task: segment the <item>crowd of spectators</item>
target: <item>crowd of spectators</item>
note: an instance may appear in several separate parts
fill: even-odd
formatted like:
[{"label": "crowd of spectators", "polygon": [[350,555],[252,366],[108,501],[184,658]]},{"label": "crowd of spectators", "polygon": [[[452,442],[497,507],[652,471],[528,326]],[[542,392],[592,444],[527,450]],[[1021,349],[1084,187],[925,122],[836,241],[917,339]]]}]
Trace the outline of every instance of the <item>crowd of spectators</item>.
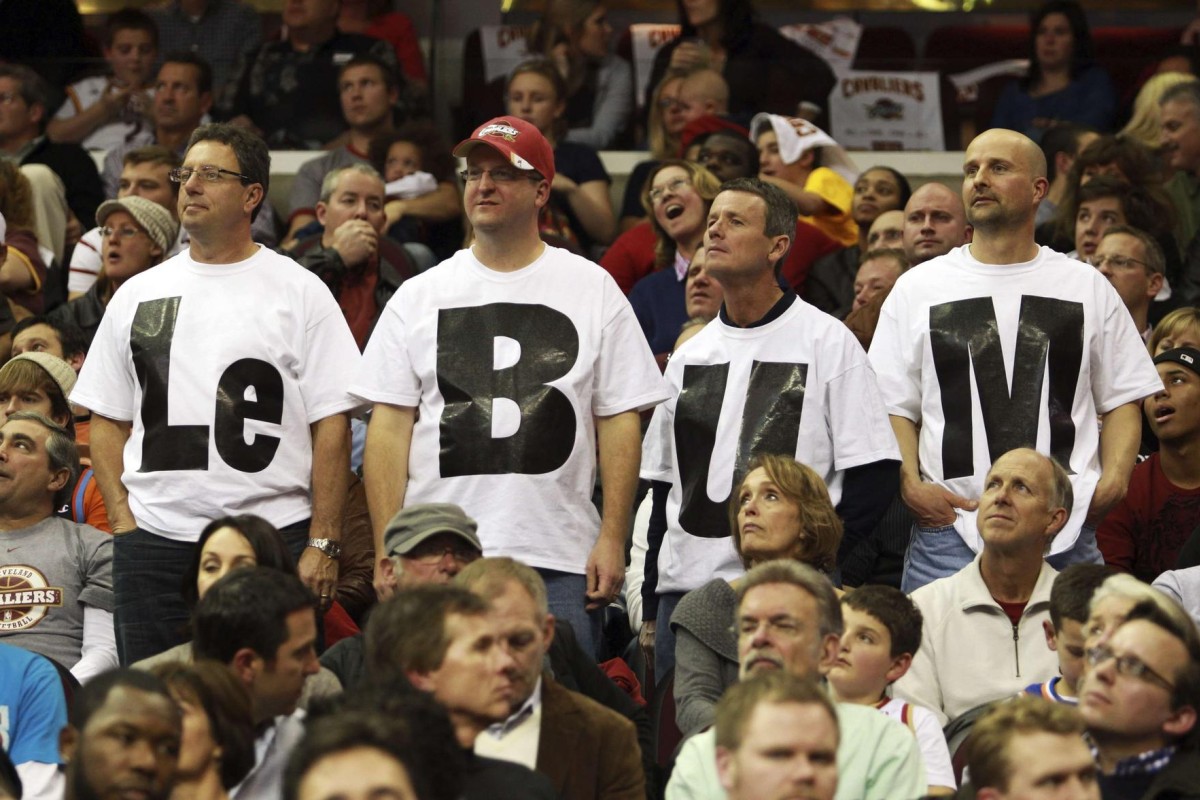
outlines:
[{"label": "crowd of spectators", "polygon": [[[382,0],[288,0],[278,39],[262,40],[262,19],[239,0],[183,0],[111,13],[97,30],[103,70],[64,69],[84,41],[76,8],[43,0],[60,19],[61,60],[0,40],[0,312],[0,798],[537,800],[1034,798],[1200,799],[1200,92],[1190,27],[1126,108],[1094,56],[1085,9],[1073,0],[1049,0],[1031,15],[1028,72],[1001,92],[992,126],[965,142],[961,181],[923,180],[848,151],[829,133],[832,66],[760,20],[747,0],[680,0],[681,33],[655,56],[643,116],[604,5],[596,0],[548,0],[518,63],[495,86],[503,112],[464,132],[435,124],[430,79],[412,20]],[[272,149],[308,149],[281,219],[269,201]],[[618,206],[600,150],[640,149]]]}]

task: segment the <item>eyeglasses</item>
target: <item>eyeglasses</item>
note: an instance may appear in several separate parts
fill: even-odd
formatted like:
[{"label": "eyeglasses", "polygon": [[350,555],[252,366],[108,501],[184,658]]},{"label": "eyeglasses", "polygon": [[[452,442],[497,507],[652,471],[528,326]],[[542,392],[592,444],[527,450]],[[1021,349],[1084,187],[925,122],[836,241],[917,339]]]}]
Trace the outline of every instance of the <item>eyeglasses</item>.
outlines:
[{"label": "eyeglasses", "polygon": [[198,167],[181,167],[172,169],[168,174],[170,180],[174,183],[185,184],[194,174],[198,174],[203,181],[211,183],[218,181],[222,175],[227,175],[248,183],[252,180],[249,176],[212,165],[202,165]]},{"label": "eyeglasses", "polygon": [[486,173],[494,183],[501,184],[511,183],[524,179],[536,181],[542,180],[541,176],[532,171],[521,170],[507,167],[500,167],[492,169],[470,168],[460,171],[459,175],[464,182],[471,183],[480,181]]},{"label": "eyeglasses", "polygon": [[648,192],[648,196],[652,204],[658,204],[665,197],[667,193],[677,194],[686,186],[690,186],[691,182],[690,178],[684,178],[680,177],[671,181],[664,186],[652,189]]},{"label": "eyeglasses", "polygon": [[698,156],[698,160],[703,163],[714,161],[722,165],[729,166],[742,166],[745,162],[738,154],[727,151],[716,151],[702,148],[699,152]]},{"label": "eyeglasses", "polygon": [[1128,655],[1117,655],[1109,647],[1099,646],[1087,650],[1087,663],[1094,668],[1106,662],[1110,659],[1114,659],[1116,672],[1121,675],[1130,677],[1158,685],[1170,692],[1175,692],[1175,685],[1155,671],[1136,656]]},{"label": "eyeglasses", "polygon": [[104,226],[97,230],[103,238],[109,238],[113,236],[126,240],[129,240],[144,232],[141,229],[130,227],[115,228]]},{"label": "eyeglasses", "polygon": [[760,628],[765,625],[768,631],[785,638],[792,638],[798,635],[804,627],[801,621],[795,618],[783,616],[785,617],[774,617],[763,620],[748,618],[741,619],[735,625],[733,631],[739,636],[753,636],[757,634]]},{"label": "eyeglasses", "polygon": [[1133,267],[1133,265],[1138,265],[1145,269],[1150,269],[1146,262],[1116,254],[1107,256],[1100,255],[1091,257],[1091,263],[1094,267],[1099,268],[1103,267],[1106,263],[1113,269],[1128,269]]},{"label": "eyeglasses", "polygon": [[479,552],[464,545],[451,544],[442,546],[433,545],[427,546],[421,545],[403,556],[426,565],[440,563],[448,553],[454,561],[464,565],[475,561],[479,556]]}]

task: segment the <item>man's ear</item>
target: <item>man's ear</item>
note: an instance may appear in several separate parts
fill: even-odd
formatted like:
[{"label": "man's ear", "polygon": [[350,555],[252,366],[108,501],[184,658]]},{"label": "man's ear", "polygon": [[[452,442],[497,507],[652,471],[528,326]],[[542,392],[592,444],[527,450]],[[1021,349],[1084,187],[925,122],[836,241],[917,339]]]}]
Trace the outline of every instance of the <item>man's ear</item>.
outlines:
[{"label": "man's ear", "polygon": [[815,149],[810,149],[803,152],[796,163],[800,166],[806,168],[812,168],[815,158]]},{"label": "man's ear", "polygon": [[66,361],[78,375],[85,361],[86,353],[81,351],[68,357]]},{"label": "man's ear", "polygon": [[885,678],[889,684],[893,683],[905,675],[911,666],[913,655],[910,653],[904,653],[894,658],[891,666],[885,674]]},{"label": "man's ear", "polygon": [[1050,620],[1043,620],[1042,625],[1045,638],[1048,649],[1053,652],[1057,652],[1057,639],[1055,630],[1053,624]]},{"label": "man's ear", "polygon": [[719,779],[722,786],[726,791],[730,791],[736,786],[737,780],[737,771],[733,752],[727,748],[718,746],[716,749],[716,762]]},{"label": "man's ear", "polygon": [[421,691],[432,693],[436,690],[436,682],[428,673],[421,673],[414,670],[406,670],[405,675],[413,687]]},{"label": "man's ear", "polygon": [[1174,710],[1162,726],[1163,733],[1173,738],[1185,737],[1195,727],[1197,720],[1197,712],[1194,706],[1184,705]]},{"label": "man's ear", "polygon": [[315,214],[318,222],[324,227],[326,222],[327,212],[327,206],[323,201],[319,201],[315,208]]},{"label": "man's ear", "polygon": [[818,670],[821,676],[825,676],[836,662],[840,649],[840,637],[836,634],[830,633],[824,637],[820,645],[818,665]]},{"label": "man's ear", "polygon": [[246,196],[245,207],[249,210],[261,204],[262,201],[265,196],[264,190],[262,185],[258,183],[254,183],[246,187],[248,191]]},{"label": "man's ear", "polygon": [[59,749],[60,755],[65,763],[70,763],[73,757],[77,747],[79,737],[78,732],[73,726],[68,724],[63,727],[59,733]]},{"label": "man's ear", "polygon": [[544,643],[543,648],[547,653],[554,639],[555,633],[555,617],[551,614],[547,614],[544,622],[543,629]]},{"label": "man's ear", "polygon": [[34,103],[29,106],[29,114],[32,121],[40,128],[43,120],[46,114],[46,108],[40,103]]},{"label": "man's ear", "polygon": [[1152,273],[1148,280],[1147,296],[1152,300],[1162,288],[1165,279],[1161,273]]},{"label": "man's ear", "polygon": [[230,662],[230,667],[233,673],[244,686],[251,686],[259,670],[262,659],[259,654],[249,647],[245,647],[236,651]]},{"label": "man's ear", "polygon": [[71,476],[71,471],[65,467],[52,472],[47,488],[52,492],[56,492],[65,487]]},{"label": "man's ear", "polygon": [[1040,201],[1044,199],[1048,193],[1049,183],[1045,177],[1037,177],[1034,182],[1034,197],[1035,201]]}]

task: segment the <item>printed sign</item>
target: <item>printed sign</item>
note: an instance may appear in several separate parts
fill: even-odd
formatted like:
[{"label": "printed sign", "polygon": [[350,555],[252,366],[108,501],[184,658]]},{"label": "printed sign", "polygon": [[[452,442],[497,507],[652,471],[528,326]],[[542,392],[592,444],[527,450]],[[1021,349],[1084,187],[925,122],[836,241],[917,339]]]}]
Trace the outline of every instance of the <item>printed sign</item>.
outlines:
[{"label": "printed sign", "polygon": [[850,71],[862,33],[862,25],[847,17],[839,17],[829,21],[816,24],[794,24],[781,27],[780,32],[786,37],[809,50],[826,61],[837,75]]},{"label": "printed sign", "polygon": [[938,72],[848,71],[840,75],[830,98],[832,136],[844,148],[854,150],[909,150],[944,151]]},{"label": "printed sign", "polygon": [[529,26],[481,26],[480,34],[485,73],[485,83],[507,76],[514,68],[528,57],[526,38],[529,32]]},{"label": "printed sign", "polygon": [[634,24],[630,26],[635,86],[635,97],[639,108],[643,106],[655,57],[659,49],[679,36],[681,28],[679,24]]}]

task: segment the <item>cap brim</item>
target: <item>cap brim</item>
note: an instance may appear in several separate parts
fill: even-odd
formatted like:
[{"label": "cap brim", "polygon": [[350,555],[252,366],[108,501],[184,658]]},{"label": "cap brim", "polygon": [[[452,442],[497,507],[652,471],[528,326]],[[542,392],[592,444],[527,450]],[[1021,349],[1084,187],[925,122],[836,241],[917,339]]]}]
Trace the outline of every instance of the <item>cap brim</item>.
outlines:
[{"label": "cap brim", "polygon": [[388,549],[388,555],[406,555],[425,541],[437,535],[444,533],[452,534],[466,542],[476,549],[480,549],[479,543],[472,539],[461,531],[453,528],[442,527],[424,531],[405,542],[402,549]]}]

